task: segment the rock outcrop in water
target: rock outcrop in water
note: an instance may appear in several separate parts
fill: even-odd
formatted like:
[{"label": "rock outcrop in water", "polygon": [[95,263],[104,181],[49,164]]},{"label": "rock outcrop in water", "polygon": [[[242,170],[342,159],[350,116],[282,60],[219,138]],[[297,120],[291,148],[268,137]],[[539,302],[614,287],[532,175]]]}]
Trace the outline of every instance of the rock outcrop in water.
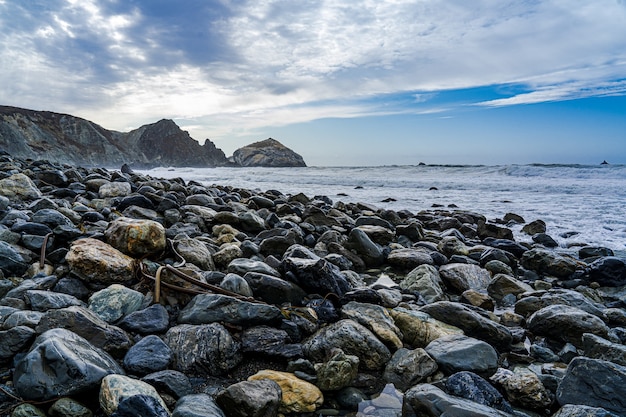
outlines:
[{"label": "rock outcrop in water", "polygon": [[607,248],[585,247],[572,256],[536,242],[526,245],[507,238],[505,228],[477,213],[444,209],[390,211],[365,203],[334,202],[327,196],[285,195],[278,191],[262,192],[217,185],[208,187],[179,179],[165,180],[137,174],[24,160],[0,154],[0,416],[175,416],[310,416],[329,415],[374,416],[613,417],[626,415],[626,264]]},{"label": "rock outcrop in water", "polygon": [[238,149],[233,153],[233,159],[234,163],[240,166],[249,167],[305,167],[306,165],[302,157],[276,140],[271,138],[257,142]]}]

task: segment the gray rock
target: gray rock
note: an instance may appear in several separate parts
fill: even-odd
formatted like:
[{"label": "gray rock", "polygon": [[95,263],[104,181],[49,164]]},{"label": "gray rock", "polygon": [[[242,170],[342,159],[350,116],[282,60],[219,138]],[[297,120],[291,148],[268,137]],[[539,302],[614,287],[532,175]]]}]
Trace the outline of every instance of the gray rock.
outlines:
[{"label": "gray rock", "polygon": [[257,326],[244,330],[241,336],[241,348],[243,352],[256,353],[290,359],[303,356],[302,345],[292,343],[286,331],[266,326]]},{"label": "gray rock", "polygon": [[141,379],[146,382],[155,387],[159,393],[162,393],[171,396],[175,399],[191,394],[193,390],[190,380],[186,375],[178,371],[172,370],[163,370],[147,375]]},{"label": "gray rock", "polygon": [[127,333],[115,326],[109,324],[100,319],[96,314],[84,307],[76,306],[72,306],[66,308],[48,311],[41,319],[35,330],[40,334],[55,328],[67,329],[84,338],[96,347],[104,350],[116,357],[122,357],[130,347],[132,343]]},{"label": "gray rock", "polygon": [[491,407],[507,413],[513,413],[513,408],[498,390],[486,380],[474,373],[466,371],[461,371],[450,376],[445,382],[445,386],[448,393],[455,396],[465,398],[476,403]]},{"label": "gray rock", "polygon": [[448,297],[444,290],[445,286],[436,268],[431,265],[420,265],[408,273],[404,279],[399,284],[402,289],[406,290],[419,292],[427,303],[432,303],[438,301],[447,300]]},{"label": "gray rock", "polygon": [[302,157],[276,140],[268,137],[268,139],[254,143],[238,149],[233,152],[233,159],[236,164],[246,167],[256,167],[260,166],[267,167],[305,167],[306,165]]},{"label": "gray rock", "polygon": [[440,369],[447,374],[452,374],[462,371],[469,371],[484,377],[489,377],[498,369],[498,355],[494,348],[482,341],[463,335],[452,335],[442,337],[433,341],[424,349],[437,363]]},{"label": "gray rock", "polygon": [[329,325],[321,329],[303,344],[303,350],[306,356],[312,360],[318,362],[322,362],[331,352],[332,348],[339,348],[348,355],[358,356],[361,361],[360,365],[365,369],[370,370],[375,370],[383,368],[391,357],[391,353],[380,340],[365,327],[351,320],[345,319]]},{"label": "gray rock", "polygon": [[282,316],[280,309],[272,305],[258,303],[245,301],[229,296],[218,294],[209,293],[195,296],[180,312],[178,319],[178,323],[189,324],[204,324],[218,322],[222,322],[237,325],[243,325],[248,326],[258,324],[269,324],[277,322]]},{"label": "gray rock", "polygon": [[275,381],[268,379],[263,380],[249,381],[243,381],[229,386],[217,395],[216,401],[229,417],[272,417],[278,415],[278,409],[281,401],[282,391],[279,385]]},{"label": "gray rock", "polygon": [[440,321],[433,318],[425,312],[398,307],[390,311],[395,323],[401,331],[404,337],[403,338],[404,343],[413,347],[425,347],[431,342],[443,336],[454,334],[463,334],[462,330],[458,328]]},{"label": "gray rock", "polygon": [[365,303],[361,303],[352,301],[342,306],[341,317],[346,319],[350,319],[364,326],[374,333],[385,345],[394,350],[402,347],[402,334],[399,329],[395,324],[387,309],[381,306]]},{"label": "gray rock", "polygon": [[347,248],[355,250],[357,254],[361,257],[367,266],[372,267],[381,265],[384,259],[382,248],[377,244],[371,240],[369,236],[363,231],[357,228],[353,228],[348,235],[348,240],[345,245]]},{"label": "gray rock", "polygon": [[391,383],[401,391],[405,391],[417,384],[423,381],[429,376],[435,373],[438,368],[436,361],[428,355],[424,349],[420,348],[412,350],[401,348],[396,351],[386,366],[383,375],[385,382]]},{"label": "gray rock", "polygon": [[609,330],[605,323],[596,316],[577,308],[564,305],[551,305],[533,313],[527,321],[527,329],[535,335],[544,336],[564,343],[568,342],[578,347],[582,347],[582,337],[584,333],[590,333],[607,338]]},{"label": "gray rock", "polygon": [[532,292],[533,288],[529,285],[511,276],[503,274],[496,274],[487,286],[487,292],[490,297],[494,299],[499,305],[507,295],[511,294],[517,297],[520,294],[527,292]]},{"label": "gray rock", "polygon": [[30,344],[35,337],[35,332],[32,328],[24,326],[17,326],[0,332],[0,363],[7,362],[11,360],[15,354],[19,352],[29,344]]},{"label": "gray rock", "polygon": [[146,308],[133,312],[125,316],[117,325],[127,331],[142,334],[148,334],[165,332],[168,328],[169,324],[169,315],[165,307],[160,304],[154,304]]},{"label": "gray rock", "polygon": [[254,272],[268,275],[276,277],[281,277],[280,273],[275,269],[266,264],[266,263],[245,258],[238,258],[229,263],[227,268],[227,272],[237,274],[244,277],[246,273],[250,272]]},{"label": "gray rock", "polygon": [[283,260],[281,264],[281,269],[287,277],[307,292],[324,296],[329,293],[333,293],[339,296],[343,295],[352,288],[346,278],[336,266],[324,259],[320,259],[314,260],[290,257]]},{"label": "gray rock", "polygon": [[30,265],[35,256],[31,252],[6,242],[0,240],[0,269],[6,276],[20,276],[24,274]]},{"label": "gray rock", "polygon": [[434,263],[432,256],[424,249],[414,248],[404,248],[400,249],[395,249],[390,252],[387,258],[386,262],[397,269],[406,270],[411,270],[423,265],[433,265]]},{"label": "gray rock", "polygon": [[252,297],[253,293],[249,285],[246,280],[242,277],[236,274],[228,273],[223,279],[219,285],[221,288],[246,297]]},{"label": "gray rock", "polygon": [[170,417],[170,413],[163,401],[158,399],[153,396],[144,394],[137,394],[133,395],[126,395],[120,399],[119,403],[115,411],[110,417],[134,417],[138,416],[145,417]]},{"label": "gray rock", "polygon": [[560,408],[552,417],[619,417],[618,415],[610,412],[603,408],[584,406],[586,405],[568,404]]},{"label": "gray rock", "polygon": [[439,268],[439,275],[448,288],[459,293],[470,289],[479,291],[486,290],[491,280],[491,274],[486,270],[477,265],[457,263],[453,263],[444,265]]},{"label": "gray rock", "polygon": [[24,200],[33,200],[39,198],[42,194],[29,177],[21,173],[17,173],[5,178],[0,179],[0,196],[3,196],[7,198],[12,202],[20,202]]},{"label": "gray rock", "polygon": [[380,417],[403,417],[403,403],[404,395],[391,384],[387,384],[379,395],[370,400],[366,400],[358,404],[358,409],[357,416]]},{"label": "gray rock", "polygon": [[255,297],[256,298],[271,304],[279,304],[288,303],[292,305],[301,305],[304,298],[307,294],[304,290],[294,283],[275,276],[254,272],[248,272],[243,277],[248,283]]},{"label": "gray rock", "polygon": [[353,355],[347,355],[338,348],[332,356],[322,363],[315,364],[317,380],[316,385],[320,390],[329,391],[335,391],[349,386],[357,375],[360,361],[358,357]]},{"label": "gray rock", "polygon": [[43,401],[63,396],[70,396],[93,389],[98,388],[103,377],[109,374],[123,374],[123,370],[112,357],[83,338],[68,330],[62,329],[52,329],[37,337],[28,353],[17,361],[13,378],[14,386],[21,397],[28,400]]},{"label": "gray rock", "polygon": [[574,259],[560,255],[554,252],[548,250],[535,248],[527,251],[525,251],[521,259],[521,264],[524,268],[535,271],[539,274],[546,274],[554,276],[558,278],[566,278],[574,273],[578,265]]},{"label": "gray rock", "polygon": [[224,413],[215,402],[212,397],[206,394],[192,394],[181,398],[176,404],[176,406],[172,414],[172,417],[225,417]]},{"label": "gray rock", "polygon": [[89,409],[79,402],[75,400],[68,397],[63,397],[54,402],[48,411],[49,415],[52,417],[92,417],[93,413]]},{"label": "gray rock", "polygon": [[422,307],[421,310],[436,319],[447,323],[461,329],[469,336],[485,341],[499,349],[507,349],[512,341],[512,336],[510,330],[504,326],[480,314],[468,306],[459,303],[446,301],[440,301]]},{"label": "gray rock", "polygon": [[457,397],[447,394],[442,390],[430,384],[421,384],[412,388],[405,393],[404,401],[406,406],[410,407],[413,413],[430,417],[441,416],[484,417],[513,417],[513,414],[507,413],[469,400],[464,398]]},{"label": "gray rock", "polygon": [[500,368],[490,379],[500,385],[506,393],[507,397],[512,404],[527,409],[539,411],[549,407],[553,399],[537,375],[527,368],[519,366],[512,371],[506,369]]},{"label": "gray rock", "polygon": [[129,373],[142,376],[151,373],[163,370],[167,368],[172,359],[172,350],[157,336],[153,335],[149,335],[140,340],[128,350],[123,360],[123,366]]},{"label": "gray rock", "polygon": [[57,210],[49,208],[45,208],[37,211],[33,214],[32,219],[33,222],[40,223],[44,224],[53,229],[59,226],[68,226],[73,227],[74,223],[66,216]]},{"label": "gray rock", "polygon": [[589,333],[582,334],[582,342],[584,353],[586,357],[608,361],[624,366],[626,366],[626,346],[622,344],[617,344],[596,335]]},{"label": "gray rock", "polygon": [[516,302],[515,307],[515,312],[526,317],[547,306],[558,304],[566,305],[580,309],[598,317],[604,319],[604,314],[602,306],[596,303],[578,291],[563,289],[552,289],[546,292],[529,293]]},{"label": "gray rock", "polygon": [[9,315],[3,322],[1,321],[2,313],[0,313],[0,321],[2,324],[2,328],[6,329],[10,329],[17,326],[26,326],[34,329],[36,327],[44,313],[36,311],[24,310],[17,310]]},{"label": "gray rock", "polygon": [[174,244],[179,255],[183,257],[185,261],[195,265],[203,270],[210,271],[215,270],[215,266],[213,261],[211,252],[207,246],[200,240],[188,237],[178,237],[174,242]]},{"label": "gray rock", "polygon": [[88,308],[99,316],[104,322],[112,323],[122,318],[128,314],[138,310],[142,305],[144,298],[143,294],[125,286],[118,284],[112,284],[106,288],[92,294],[88,302]]},{"label": "gray rock", "polygon": [[262,218],[252,211],[248,211],[243,213],[239,217],[241,230],[248,232],[257,233],[266,229],[265,221]]},{"label": "gray rock", "polygon": [[85,306],[85,303],[71,295],[51,291],[35,290],[29,290],[25,292],[24,296],[30,305],[32,310],[42,312],[52,309],[58,309],[73,306]]},{"label": "gray rock", "polygon": [[[155,388],[143,381],[119,374],[112,374],[104,377],[101,382],[99,396],[99,402],[100,406],[108,416],[115,416],[120,406],[124,400],[139,396],[143,397],[134,400],[121,409],[120,417],[130,417],[129,412],[133,409],[137,411],[141,411],[141,416],[160,417],[169,416],[169,411],[165,403],[155,389]],[[145,397],[150,397],[155,401],[146,401]]]},{"label": "gray rock", "polygon": [[571,404],[579,404],[594,407],[601,407],[618,415],[624,415],[626,411],[626,367],[602,360],[582,357],[576,357],[569,363],[565,375],[559,384],[556,395],[558,403],[562,405]]},{"label": "gray rock", "polygon": [[165,336],[165,341],[173,353],[173,368],[179,371],[190,374],[206,374],[214,376],[222,375],[239,364],[241,360],[240,345],[221,324],[214,323],[203,325],[195,325],[183,324],[170,328]]},{"label": "gray rock", "polygon": [[609,256],[598,259],[589,265],[589,277],[591,281],[598,282],[601,286],[616,287],[626,285],[626,264],[623,260],[616,257]]}]

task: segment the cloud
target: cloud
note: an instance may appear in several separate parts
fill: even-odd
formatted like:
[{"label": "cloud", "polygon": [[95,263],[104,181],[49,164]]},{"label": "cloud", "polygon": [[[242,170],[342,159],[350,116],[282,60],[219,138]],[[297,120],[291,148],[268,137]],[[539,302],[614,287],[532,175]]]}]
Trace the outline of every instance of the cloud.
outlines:
[{"label": "cloud", "polygon": [[623,1],[603,0],[518,1],[460,0],[365,0],[346,2],[255,0],[187,0],[184,5],[170,0],[51,0],[26,6],[22,1],[0,1],[0,101],[9,104],[71,112],[120,130],[166,117],[189,120],[189,126],[205,126],[197,132],[210,137],[328,117],[356,117],[403,113],[428,114],[453,108],[459,103],[440,103],[445,91],[491,86],[518,86],[523,92],[512,96],[477,100],[481,106],[515,105],[610,94],[624,94],[626,51],[626,10]]}]

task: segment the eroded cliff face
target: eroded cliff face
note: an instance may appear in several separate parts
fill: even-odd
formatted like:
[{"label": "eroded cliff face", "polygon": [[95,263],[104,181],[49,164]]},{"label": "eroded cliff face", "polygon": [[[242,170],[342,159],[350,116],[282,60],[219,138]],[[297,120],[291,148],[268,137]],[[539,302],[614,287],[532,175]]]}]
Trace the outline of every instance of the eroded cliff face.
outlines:
[{"label": "eroded cliff face", "polygon": [[305,167],[306,165],[302,157],[298,154],[275,139],[270,138],[263,141],[257,142],[238,149],[233,154],[233,160],[235,164],[246,167],[253,166],[280,167]]},{"label": "eroded cliff face", "polygon": [[44,159],[57,162],[89,166],[117,167],[124,163],[137,167],[164,166],[176,166],[209,167],[227,165],[228,161],[224,153],[207,139],[203,147],[185,131],[181,130],[172,120],[164,119],[153,124],[146,125],[127,133],[108,130],[90,121],[74,116],[44,111],[37,111],[5,106],[0,106],[0,149],[14,156],[23,158]]}]

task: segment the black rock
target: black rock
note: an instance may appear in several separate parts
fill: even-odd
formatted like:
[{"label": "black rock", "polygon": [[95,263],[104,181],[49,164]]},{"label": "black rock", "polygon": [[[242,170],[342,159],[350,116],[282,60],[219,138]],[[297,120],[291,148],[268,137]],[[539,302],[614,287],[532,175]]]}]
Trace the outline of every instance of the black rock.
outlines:
[{"label": "black rock", "polygon": [[451,375],[446,381],[446,388],[447,392],[453,395],[467,399],[480,404],[489,406],[508,413],[514,412],[511,406],[498,390],[486,380],[473,372],[462,371]]},{"label": "black rock", "polygon": [[610,256],[598,259],[589,265],[589,276],[591,281],[597,282],[602,286],[616,287],[626,285],[626,263],[618,258]]},{"label": "black rock", "polygon": [[189,379],[186,375],[178,371],[172,370],[163,370],[147,375],[141,379],[144,382],[148,383],[157,389],[158,392],[172,396],[176,399],[192,393],[193,388]]},{"label": "black rock", "polygon": [[312,294],[319,294],[323,296],[332,293],[341,296],[350,290],[350,286],[346,278],[336,266],[326,260],[322,259],[315,260],[290,257],[283,260],[281,267],[287,277],[297,284],[306,291]]},{"label": "black rock", "polygon": [[144,375],[158,371],[165,370],[171,361],[173,354],[170,348],[156,335],[148,335],[142,339],[129,349],[124,358],[123,363],[124,368],[131,374],[140,375]]},{"label": "black rock", "polygon": [[123,329],[130,332],[144,334],[162,333],[168,329],[169,321],[169,315],[165,307],[160,304],[154,304],[146,308],[133,312],[125,316],[117,325]]},{"label": "black rock", "polygon": [[154,397],[147,395],[133,395],[131,396],[122,398],[115,412],[109,417],[135,417],[139,416],[144,417],[170,417],[169,411]]}]

